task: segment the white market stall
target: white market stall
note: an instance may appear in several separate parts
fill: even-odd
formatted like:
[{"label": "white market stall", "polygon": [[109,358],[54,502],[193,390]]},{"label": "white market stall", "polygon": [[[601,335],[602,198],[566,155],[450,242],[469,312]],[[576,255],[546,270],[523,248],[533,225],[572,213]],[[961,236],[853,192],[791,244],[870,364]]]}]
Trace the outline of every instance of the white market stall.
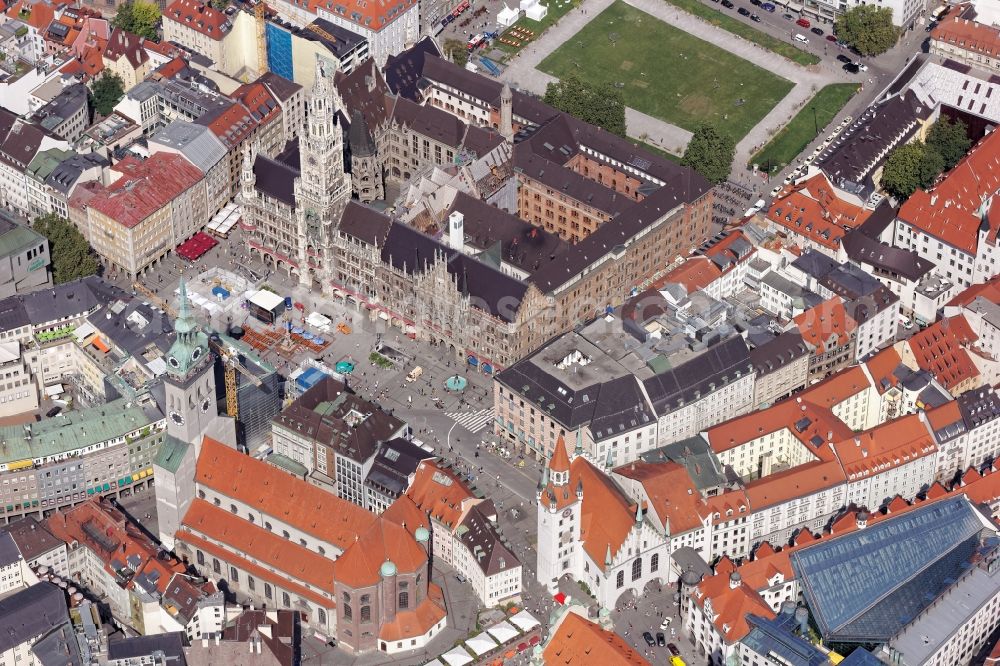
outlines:
[{"label": "white market stall", "polygon": [[529,6],[524,9],[526,17],[535,21],[541,21],[547,14],[547,7],[536,0],[534,0]]},{"label": "white market stall", "polygon": [[505,4],[503,8],[497,13],[497,24],[503,28],[507,28],[513,25],[520,18],[520,11],[517,9],[509,7]]}]

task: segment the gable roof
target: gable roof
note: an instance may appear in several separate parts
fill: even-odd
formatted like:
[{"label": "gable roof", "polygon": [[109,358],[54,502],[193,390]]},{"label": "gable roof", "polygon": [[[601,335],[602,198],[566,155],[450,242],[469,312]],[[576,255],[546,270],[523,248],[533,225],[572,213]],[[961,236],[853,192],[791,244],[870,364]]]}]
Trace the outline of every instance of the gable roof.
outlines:
[{"label": "gable roof", "polygon": [[362,533],[375,522],[376,516],[356,505],[286,473],[277,468],[243,454],[206,436],[196,466],[196,483],[214,490],[226,497],[230,497],[295,527],[308,534],[343,550],[353,543],[356,535]]},{"label": "gable roof", "polygon": [[185,27],[193,30],[216,41],[223,39],[231,29],[232,25],[225,14],[206,2],[202,3],[195,0],[176,0],[166,8],[162,15],[164,19],[173,21]]},{"label": "gable roof", "polygon": [[542,652],[544,663],[552,665],[581,666],[589,666],[595,664],[618,664],[636,666],[650,666],[650,662],[642,656],[623,638],[616,633],[605,629],[574,612],[568,610],[555,632],[551,635]]},{"label": "gable roof", "polygon": [[907,342],[919,367],[924,370],[931,372],[942,386],[949,390],[969,379],[977,377],[980,373],[965,346],[978,340],[978,336],[974,333],[963,314],[948,318],[944,318],[912,336]]}]

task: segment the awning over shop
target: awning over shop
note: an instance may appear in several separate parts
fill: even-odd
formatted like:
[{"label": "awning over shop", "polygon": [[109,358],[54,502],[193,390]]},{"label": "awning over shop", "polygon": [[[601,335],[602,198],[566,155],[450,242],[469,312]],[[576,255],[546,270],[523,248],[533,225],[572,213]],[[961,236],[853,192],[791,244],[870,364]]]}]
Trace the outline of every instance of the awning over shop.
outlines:
[{"label": "awning over shop", "polygon": [[74,336],[78,342],[82,342],[98,331],[90,322],[85,322],[74,330]]},{"label": "awning over shop", "polygon": [[383,320],[388,321],[390,317],[389,316],[385,311],[379,311],[378,314],[378,318]]},{"label": "awning over shop", "polygon": [[110,351],[110,347],[98,336],[93,339],[91,343],[94,347],[103,353],[107,353]]},{"label": "awning over shop", "polygon": [[472,366],[472,367],[476,367],[479,365],[479,361],[475,356],[471,355],[469,355],[467,360],[468,364]]},{"label": "awning over shop", "polygon": [[52,397],[57,396],[63,393],[64,391],[62,384],[55,384],[57,385],[47,386],[44,390],[44,394],[48,397]]},{"label": "awning over shop", "polygon": [[177,247],[176,251],[179,256],[188,260],[192,261],[199,258],[218,244],[216,239],[202,232],[199,232]]}]

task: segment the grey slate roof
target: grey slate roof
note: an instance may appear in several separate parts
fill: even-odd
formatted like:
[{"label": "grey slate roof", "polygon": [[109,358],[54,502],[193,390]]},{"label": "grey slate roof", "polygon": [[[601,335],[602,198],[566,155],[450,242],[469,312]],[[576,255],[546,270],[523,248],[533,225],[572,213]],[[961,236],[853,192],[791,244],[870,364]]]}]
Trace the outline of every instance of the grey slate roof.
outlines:
[{"label": "grey slate roof", "polygon": [[69,118],[88,105],[88,91],[86,86],[81,83],[77,83],[66,87],[53,99],[35,112],[35,117],[45,129],[53,130]]},{"label": "grey slate roof", "polygon": [[934,269],[934,263],[921,257],[914,251],[889,245],[870,237],[859,229],[846,235],[842,241],[842,246],[850,260],[860,263],[865,263],[888,273],[898,275],[912,282],[918,282]]},{"label": "grey slate roof", "polygon": [[5,567],[14,564],[22,558],[16,543],[9,532],[4,531],[0,533],[0,567]]},{"label": "grey slate roof", "polygon": [[80,645],[72,625],[67,621],[54,628],[47,634],[38,640],[32,647],[32,652],[41,666],[82,666],[84,660],[80,650]]},{"label": "grey slate roof", "polygon": [[222,159],[227,155],[227,149],[208,127],[182,120],[176,120],[152,135],[150,141],[172,148],[181,154],[197,168],[206,173]]},{"label": "grey slate roof", "polygon": [[672,369],[647,379],[643,382],[647,393],[658,415],[667,414],[711,391],[713,384],[716,390],[754,371],[750,359],[750,351],[742,337],[736,336],[727,339],[710,348],[695,358]]},{"label": "grey slate roof", "polygon": [[338,230],[363,242],[381,248],[392,224],[391,219],[385,214],[370,207],[351,200],[345,208],[339,225]]},{"label": "grey slate roof", "polygon": [[110,161],[100,153],[90,152],[92,153],[75,154],[60,163],[46,178],[45,183],[64,194],[68,194],[84,171],[93,168],[101,168],[105,166],[110,166]]},{"label": "grey slate roof", "polygon": [[41,582],[14,593],[0,600],[0,653],[4,653],[25,642],[34,640],[68,621],[67,607],[64,593],[58,587],[46,582]]},{"label": "grey slate roof", "polygon": [[489,576],[518,567],[522,565],[515,554],[503,544],[499,533],[494,525],[484,513],[482,504],[476,504],[468,512],[457,530],[463,543],[473,556],[485,576]]},{"label": "grey slate roof", "polygon": [[409,476],[415,472],[420,462],[433,456],[412,442],[401,438],[395,438],[381,445],[370,470],[365,480],[365,484],[375,489],[393,496],[400,496],[406,489],[409,482]]},{"label": "grey slate roof", "polygon": [[12,537],[21,555],[26,561],[30,561],[64,544],[64,543],[53,535],[40,523],[33,516],[27,516],[2,527],[3,533],[8,534]]},{"label": "grey slate roof", "polygon": [[22,301],[30,322],[37,324],[93,311],[116,300],[128,300],[129,296],[125,292],[95,275],[15,297]]},{"label": "grey slate roof", "polygon": [[417,83],[422,75],[425,59],[439,59],[440,54],[434,41],[431,37],[427,36],[420,40],[412,47],[396,55],[389,56],[383,69],[386,82],[392,93],[416,101],[419,94]]},{"label": "grey slate roof", "polygon": [[808,640],[808,636],[803,637],[797,633],[798,625],[793,613],[780,613],[776,618],[770,619],[754,615],[748,615],[747,620],[751,631],[740,641],[759,655],[780,659],[779,663],[789,666],[827,666],[830,662],[827,655]]},{"label": "grey slate roof", "polygon": [[465,123],[457,117],[443,110],[433,106],[417,104],[405,98],[400,97],[396,101],[393,110],[393,120],[401,125],[408,127],[412,131],[454,148],[459,147],[465,134]]},{"label": "grey slate roof", "polygon": [[161,652],[168,659],[167,663],[171,666],[186,666],[186,660],[184,654],[184,633],[179,631],[160,634],[127,638],[113,637],[108,643],[108,658],[112,660],[145,657],[151,656],[155,652]]},{"label": "grey slate roof", "polygon": [[383,263],[391,264],[393,268],[411,275],[422,272],[428,264],[440,257],[446,258],[448,272],[456,280],[457,288],[472,298],[474,305],[508,322],[513,321],[527,288],[526,284],[481,261],[452,249],[433,238],[404,224],[393,221],[382,247],[381,256]]},{"label": "grey slate roof", "polygon": [[268,89],[278,100],[283,102],[287,101],[296,93],[302,89],[301,85],[285,78],[273,72],[269,71],[259,77],[258,81],[264,84]]},{"label": "grey slate roof", "polygon": [[782,333],[771,340],[752,349],[750,353],[750,360],[759,376],[775,371],[788,364],[800,358],[809,356],[810,352],[801,335],[796,329]]},{"label": "grey slate roof", "polygon": [[260,153],[256,158],[253,167],[256,189],[267,195],[272,197],[291,207],[295,206],[294,182],[300,173],[298,169]]}]

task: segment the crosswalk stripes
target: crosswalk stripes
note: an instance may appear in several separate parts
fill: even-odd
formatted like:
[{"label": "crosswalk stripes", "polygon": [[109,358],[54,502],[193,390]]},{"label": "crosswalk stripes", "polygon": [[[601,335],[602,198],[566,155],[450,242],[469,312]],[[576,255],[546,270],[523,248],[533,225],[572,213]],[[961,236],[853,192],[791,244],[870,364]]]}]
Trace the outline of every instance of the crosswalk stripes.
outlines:
[{"label": "crosswalk stripes", "polygon": [[447,412],[444,414],[472,433],[477,433],[486,427],[493,419],[493,408],[466,412]]}]

